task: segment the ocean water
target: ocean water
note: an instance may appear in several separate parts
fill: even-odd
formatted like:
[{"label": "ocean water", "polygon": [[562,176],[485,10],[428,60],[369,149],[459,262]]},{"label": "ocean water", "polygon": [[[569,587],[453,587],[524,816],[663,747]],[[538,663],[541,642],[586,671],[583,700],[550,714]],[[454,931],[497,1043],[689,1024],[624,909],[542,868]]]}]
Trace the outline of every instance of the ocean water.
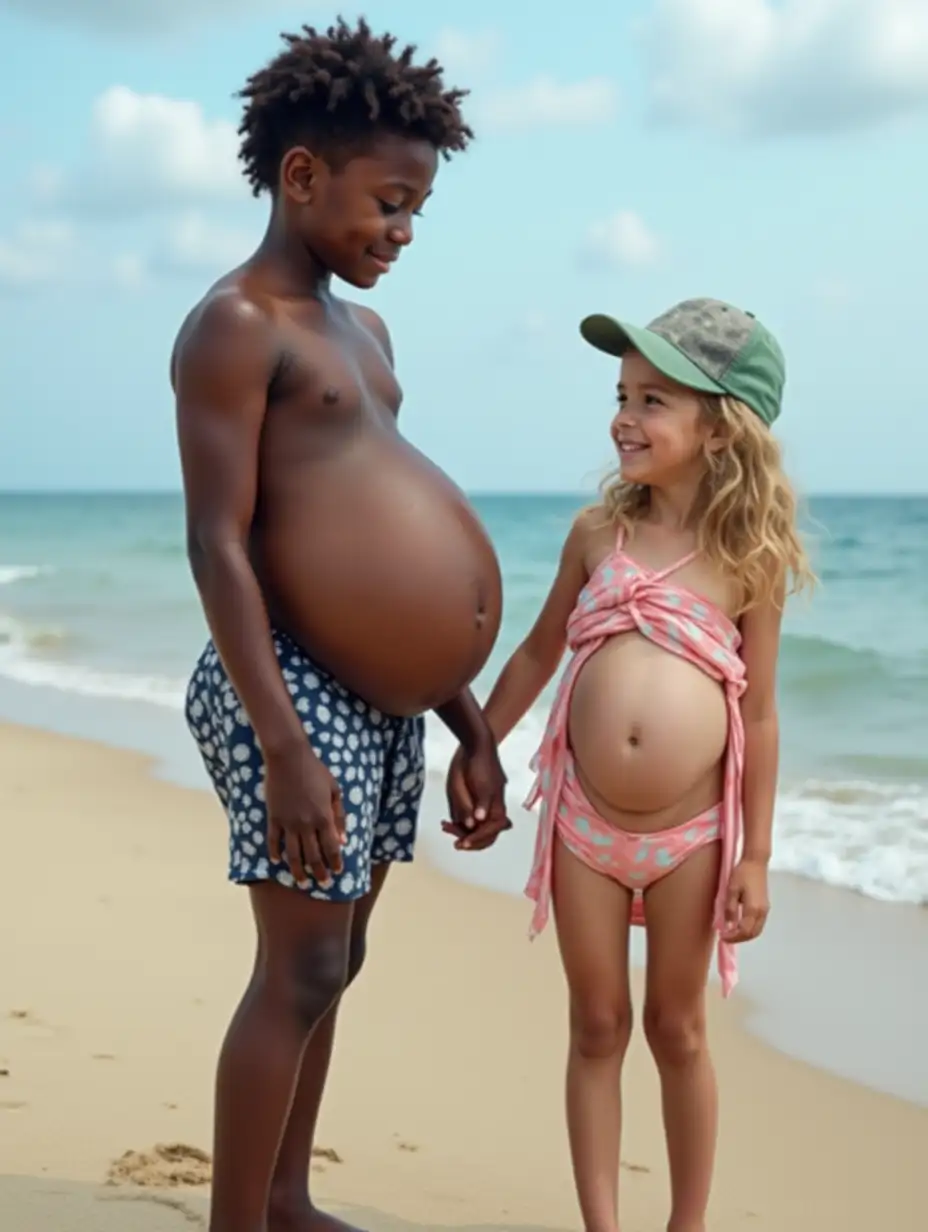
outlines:
[{"label": "ocean water", "polygon": [[[928,499],[830,498],[811,501],[812,553],[822,586],[812,599],[794,598],[786,615],[780,667],[782,770],[776,822],[775,867],[889,902],[928,904]],[[207,635],[184,554],[182,502],[177,495],[0,495],[0,679],[103,702],[108,698],[176,714],[179,729],[186,679]],[[503,661],[530,626],[550,585],[564,536],[583,496],[477,496],[474,501],[499,550],[505,578],[504,627],[492,660],[475,687],[484,696]],[[521,799],[531,782],[527,764],[539,740],[553,685],[503,747],[514,798]],[[440,723],[430,722],[429,757],[432,770],[442,772],[452,745]]]}]

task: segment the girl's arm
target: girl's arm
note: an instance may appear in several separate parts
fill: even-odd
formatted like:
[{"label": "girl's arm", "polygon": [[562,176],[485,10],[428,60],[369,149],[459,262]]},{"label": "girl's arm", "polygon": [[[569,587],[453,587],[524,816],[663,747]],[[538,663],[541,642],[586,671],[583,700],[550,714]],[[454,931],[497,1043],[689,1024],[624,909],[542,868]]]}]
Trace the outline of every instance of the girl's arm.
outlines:
[{"label": "girl's arm", "polygon": [[767,870],[771,855],[773,819],[778,767],[779,740],[776,701],[776,673],[785,589],[781,589],[774,599],[746,612],[741,621],[741,655],[746,668],[747,688],[741,702],[745,739],[745,758],[742,794],[744,841],[741,858],[730,879],[726,905],[726,940],[736,943],[752,940],[762,932],[769,912]]},{"label": "girl's arm", "polygon": [[[590,514],[582,513],[576,520],[562,550],[558,571],[543,608],[530,632],[505,665],[484,708],[484,716],[497,744],[505,738],[529,709],[557,669],[566,645],[567,622],[588,575],[584,563]],[[449,767],[446,786],[451,821],[443,823],[442,829],[453,838],[457,849],[470,849],[475,843],[475,828],[481,819],[475,810],[474,793],[466,782],[462,752],[459,748]]]},{"label": "girl's arm", "polygon": [[767,865],[771,855],[773,819],[779,756],[779,736],[776,697],[776,678],[785,591],[785,586],[768,602],[745,612],[741,624],[742,641],[741,656],[746,668],[747,688],[740,702],[745,735],[745,758],[743,792],[744,842],[743,859]]},{"label": "girl's arm", "polygon": [[530,632],[505,665],[484,708],[485,716],[498,743],[502,742],[528,711],[557,669],[566,646],[568,621],[579,594],[588,579],[588,573],[584,563],[590,527],[591,514],[585,511],[577,517],[562,550],[558,571],[543,607]]}]

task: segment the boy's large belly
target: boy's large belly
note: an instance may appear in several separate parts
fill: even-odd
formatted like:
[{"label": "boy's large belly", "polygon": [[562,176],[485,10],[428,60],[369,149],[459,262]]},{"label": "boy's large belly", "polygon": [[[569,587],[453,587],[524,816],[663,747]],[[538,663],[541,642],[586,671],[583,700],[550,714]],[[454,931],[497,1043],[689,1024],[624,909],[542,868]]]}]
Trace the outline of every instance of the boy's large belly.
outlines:
[{"label": "boy's large belly", "polygon": [[580,781],[605,818],[630,829],[660,828],[687,820],[679,811],[696,813],[717,802],[721,795],[722,772],[728,729],[726,702],[722,686],[693,665],[633,632],[610,639],[582,668],[572,692],[569,714],[569,738]]},{"label": "boy's large belly", "polygon": [[448,701],[472,681],[486,662],[499,631],[502,605],[501,575],[495,552],[472,507],[447,477],[398,435],[371,435],[339,456],[293,470],[264,493],[253,544],[256,565],[274,620],[350,689],[384,712],[399,715],[418,714]]}]

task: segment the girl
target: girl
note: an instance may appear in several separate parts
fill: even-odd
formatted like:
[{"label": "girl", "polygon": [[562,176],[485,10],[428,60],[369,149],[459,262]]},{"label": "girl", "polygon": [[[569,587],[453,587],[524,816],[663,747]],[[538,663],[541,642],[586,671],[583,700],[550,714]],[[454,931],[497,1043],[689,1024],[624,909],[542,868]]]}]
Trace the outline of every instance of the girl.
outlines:
[{"label": "girl", "polygon": [[[570,994],[567,1116],[575,1178],[586,1232],[617,1232],[621,1070],[632,1022],[628,970],[628,926],[647,925],[647,958],[644,1030],[659,1071],[672,1192],[669,1232],[704,1232],[716,1137],[716,1084],[705,1035],[705,988],[714,944],[725,996],[736,983],[735,944],[759,936],[768,913],[767,883],[778,754],[775,680],[782,611],[787,592],[813,580],[795,526],[795,504],[770,427],[779,413],[784,380],[783,354],[772,335],[752,316],[720,301],[701,299],[678,304],[644,330],[601,315],[584,319],[580,331],[590,345],[621,359],[617,412],[610,426],[620,465],[603,489],[601,504],[579,515],[564,546],[556,579],[534,627],[506,665],[486,705],[486,716],[499,742],[515,727],[558,668],[565,646],[572,650],[533,769],[538,773],[528,806],[540,801],[538,839],[527,894],[535,901],[532,934],[544,928],[551,900]],[[467,848],[475,820],[457,757],[449,773],[450,832]]]}]

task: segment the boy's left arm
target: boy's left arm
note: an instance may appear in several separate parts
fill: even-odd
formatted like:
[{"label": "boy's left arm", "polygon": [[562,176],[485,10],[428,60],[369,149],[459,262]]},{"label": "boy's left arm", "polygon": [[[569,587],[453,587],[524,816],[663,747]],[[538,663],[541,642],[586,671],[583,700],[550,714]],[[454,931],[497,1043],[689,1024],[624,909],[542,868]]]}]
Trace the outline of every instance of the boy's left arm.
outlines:
[{"label": "boy's left arm", "polygon": [[472,816],[462,820],[457,819],[446,829],[456,837],[461,847],[468,850],[479,850],[490,846],[503,831],[511,828],[512,824],[506,813],[505,796],[506,777],[499,758],[497,743],[483,713],[470,688],[434,711],[459,742],[464,758],[462,769],[473,806]]},{"label": "boy's left arm", "polygon": [[741,858],[732,875],[728,891],[726,941],[739,942],[755,939],[763,930],[769,910],[768,880],[779,755],[779,734],[776,698],[776,675],[785,593],[781,590],[769,601],[745,613],[741,627],[742,637],[741,654],[746,670],[747,688],[741,702],[745,747],[742,799],[744,826],[744,840]]},{"label": "boy's left arm", "polygon": [[[506,780],[499,758],[496,740],[472,691],[468,688],[444,705],[434,711],[456,738],[464,753],[464,776],[474,806],[472,817],[448,827],[464,848],[477,850],[490,846],[502,831],[512,828],[506,813],[504,796]],[[394,361],[394,353],[391,339],[385,323],[377,313],[363,305],[351,304],[356,319],[379,341],[392,368]]]}]

